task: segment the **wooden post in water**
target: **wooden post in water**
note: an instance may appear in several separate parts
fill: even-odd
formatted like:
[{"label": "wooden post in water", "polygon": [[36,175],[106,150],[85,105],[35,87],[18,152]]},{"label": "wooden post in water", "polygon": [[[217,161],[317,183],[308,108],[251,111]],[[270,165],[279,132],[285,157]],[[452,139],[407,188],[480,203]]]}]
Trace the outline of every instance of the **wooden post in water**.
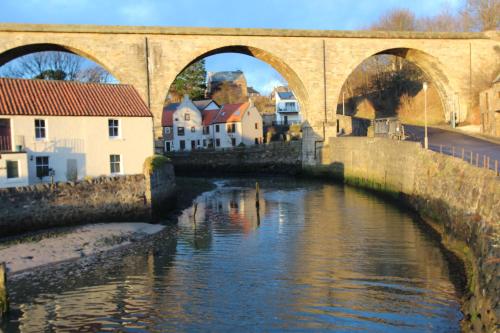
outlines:
[{"label": "wooden post in water", "polygon": [[443,152],[443,146],[444,145],[440,144],[440,154],[444,153]]},{"label": "wooden post in water", "polygon": [[260,205],[259,198],[259,194],[260,190],[259,188],[259,184],[260,183],[256,182],[256,206],[258,209]]},{"label": "wooden post in water", "polygon": [[455,157],[455,148],[456,147],[452,146],[452,156]]},{"label": "wooden post in water", "polygon": [[195,201],[194,205],[193,220],[196,225],[196,216],[198,203],[196,202]]},{"label": "wooden post in water", "polygon": [[473,153],[471,150],[470,155],[470,162],[472,166],[473,163]]},{"label": "wooden post in water", "polygon": [[479,167],[479,153],[476,153],[476,167]]},{"label": "wooden post in water", "polygon": [[462,149],[462,160],[464,160],[465,156],[465,151],[463,147]]},{"label": "wooden post in water", "polygon": [[495,167],[496,175],[498,176],[500,175],[499,172],[499,164],[498,160],[495,160]]},{"label": "wooden post in water", "polygon": [[6,268],[5,263],[0,263],[0,321],[1,323],[3,317],[5,316],[9,309],[7,287]]}]

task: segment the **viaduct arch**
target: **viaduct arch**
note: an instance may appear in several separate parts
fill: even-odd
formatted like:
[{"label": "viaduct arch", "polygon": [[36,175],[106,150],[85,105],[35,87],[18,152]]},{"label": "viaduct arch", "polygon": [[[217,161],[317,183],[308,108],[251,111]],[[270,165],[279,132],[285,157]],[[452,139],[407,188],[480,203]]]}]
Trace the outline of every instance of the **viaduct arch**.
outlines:
[{"label": "viaduct arch", "polygon": [[0,24],[0,65],[20,55],[43,50],[61,50],[81,55],[101,65],[122,83],[133,85],[154,114],[155,134],[161,136],[161,112],[166,93],[178,73],[192,62],[208,55],[227,52],[237,52],[250,55],[269,63],[285,77],[296,93],[301,104],[306,122],[310,125],[317,137],[335,136],[334,128],[337,102],[343,84],[353,70],[365,59],[376,54],[395,54],[413,62],[423,70],[437,86],[446,110],[452,110],[458,113],[461,120],[465,119],[471,107],[472,88],[480,76],[493,76],[500,63],[500,32],[496,31],[481,33],[436,33],[345,31],[252,29],[140,27],[95,26],[85,25],[46,25]]}]

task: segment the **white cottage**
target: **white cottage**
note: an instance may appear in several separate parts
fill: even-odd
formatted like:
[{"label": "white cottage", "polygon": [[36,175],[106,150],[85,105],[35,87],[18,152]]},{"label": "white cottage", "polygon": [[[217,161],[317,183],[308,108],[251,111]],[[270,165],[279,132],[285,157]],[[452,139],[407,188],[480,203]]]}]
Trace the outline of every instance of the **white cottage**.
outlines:
[{"label": "white cottage", "polygon": [[134,174],[142,173],[144,159],[153,154],[153,133],[152,115],[134,88],[128,85],[85,83],[62,81],[50,81],[1,78],[0,83],[0,187],[22,186],[41,182],[79,180],[87,176]]},{"label": "white cottage", "polygon": [[275,92],[276,114],[276,121],[280,124],[287,124],[300,123],[301,121],[300,111],[299,104],[294,95],[290,90],[285,92]]},{"label": "white cottage", "polygon": [[[162,122],[164,134],[165,152],[212,148],[225,148],[237,146],[241,144],[247,145],[261,144],[263,140],[262,118],[256,107],[251,102],[225,105],[221,107],[211,100],[197,101],[191,102],[186,95],[181,103],[171,103],[164,108]],[[189,134],[185,129],[189,129]]]}]

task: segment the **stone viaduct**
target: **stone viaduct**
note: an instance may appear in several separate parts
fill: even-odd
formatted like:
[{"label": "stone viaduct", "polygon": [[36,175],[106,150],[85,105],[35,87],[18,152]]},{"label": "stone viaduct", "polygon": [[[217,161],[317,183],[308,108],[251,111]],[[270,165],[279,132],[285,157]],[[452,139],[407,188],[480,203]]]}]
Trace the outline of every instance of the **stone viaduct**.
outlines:
[{"label": "stone viaduct", "polygon": [[437,33],[297,30],[152,27],[93,26],[89,25],[50,25],[0,24],[0,66],[20,56],[39,51],[58,50],[71,52],[90,59],[107,69],[120,83],[131,84],[137,89],[155,115],[155,137],[161,136],[160,120],[163,104],[171,83],[181,71],[195,61],[209,55],[230,52],[243,53],[257,58],[270,64],[286,79],[298,98],[305,119],[319,139],[335,135],[334,128],[337,104],[343,84],[353,70],[365,59],[375,54],[391,54],[403,57],[419,66],[437,87],[446,113],[457,112],[460,120],[464,120],[471,107],[473,89],[477,77],[493,76],[500,63],[500,32],[496,31],[481,33]]}]

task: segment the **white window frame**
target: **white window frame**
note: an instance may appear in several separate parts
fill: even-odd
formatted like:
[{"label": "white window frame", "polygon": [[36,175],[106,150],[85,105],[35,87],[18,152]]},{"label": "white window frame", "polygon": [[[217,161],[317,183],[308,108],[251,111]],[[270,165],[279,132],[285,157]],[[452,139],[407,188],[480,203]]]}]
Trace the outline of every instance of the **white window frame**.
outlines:
[{"label": "white window frame", "polygon": [[[113,175],[119,175],[123,174],[123,159],[121,154],[110,154],[109,157],[110,174]],[[113,172],[113,167],[112,169],[113,164],[115,164],[118,163],[119,171],[117,172]],[[114,156],[118,156],[119,159],[117,163],[117,161],[112,161],[112,157]]]},{"label": "white window frame", "polygon": [[[109,118],[108,121],[108,137],[111,139],[117,139],[121,138],[121,123],[120,119],[113,118]],[[111,129],[116,129],[117,133],[117,135],[111,135]],[[116,126],[109,123],[113,121],[113,122],[116,121],[117,122]]]},{"label": "white window frame", "polygon": [[[17,182],[22,177],[21,166],[21,161],[17,160],[13,160],[7,159],[5,162],[5,166],[6,174],[5,172],[6,181],[9,182]],[[17,177],[8,177],[8,165],[7,167],[8,162],[16,162],[17,164]]]},{"label": "white window frame", "polygon": [[[48,138],[48,123],[47,119],[43,118],[35,118],[34,120],[35,138],[36,141],[46,141]],[[37,137],[37,130],[44,128],[44,137]],[[37,127],[37,121],[43,121],[44,126],[42,127]]]},{"label": "white window frame", "polygon": [[[45,155],[41,155],[39,156],[35,156],[35,174],[36,178],[40,178],[42,179],[46,177],[50,176],[50,156]],[[41,177],[38,176],[38,169],[39,167],[42,168],[46,166],[47,168],[47,174]],[[43,164],[38,164],[38,159],[41,158],[39,159],[46,158],[47,158],[47,164],[41,163]]]}]

